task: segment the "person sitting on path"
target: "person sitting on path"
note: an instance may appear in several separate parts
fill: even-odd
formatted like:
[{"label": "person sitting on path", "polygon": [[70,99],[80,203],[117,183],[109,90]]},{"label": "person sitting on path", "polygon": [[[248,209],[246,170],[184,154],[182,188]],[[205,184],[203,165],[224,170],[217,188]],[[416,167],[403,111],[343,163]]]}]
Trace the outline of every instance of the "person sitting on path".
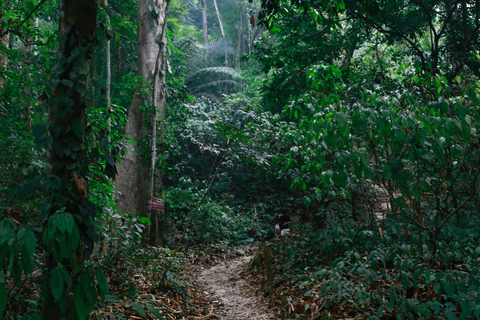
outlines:
[{"label": "person sitting on path", "polygon": [[286,214],[286,210],[285,209],[281,209],[280,211],[280,215],[278,217],[278,223],[280,227],[281,232],[281,236],[283,236],[287,234],[289,234],[290,224],[290,217]]}]

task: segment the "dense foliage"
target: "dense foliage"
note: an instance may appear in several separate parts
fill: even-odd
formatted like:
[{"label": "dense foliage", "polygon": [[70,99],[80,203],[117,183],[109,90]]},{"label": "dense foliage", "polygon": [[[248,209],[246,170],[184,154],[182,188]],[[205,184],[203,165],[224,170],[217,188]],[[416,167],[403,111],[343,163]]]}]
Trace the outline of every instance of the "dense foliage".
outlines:
[{"label": "dense foliage", "polygon": [[[155,294],[186,294],[189,289],[177,275],[182,273],[176,250],[182,247],[184,252],[195,245],[210,247],[236,245],[272,239],[278,210],[285,207],[293,219],[292,235],[264,244],[274,252],[275,279],[262,279],[264,291],[282,303],[275,305],[281,317],[427,318],[463,319],[479,317],[478,288],[479,231],[475,224],[478,220],[480,159],[479,64],[480,7],[476,1],[314,1],[172,1],[167,28],[166,94],[168,107],[155,136],[151,134],[153,113],[151,84],[137,76],[137,8],[134,2],[90,0],[89,13],[63,19],[67,1],[14,1],[0,3],[0,297],[0,318],[40,318],[43,310],[54,310],[50,317],[86,318],[90,313],[101,316],[103,303],[120,303],[127,313],[162,315],[170,309],[156,302],[134,302],[141,294],[130,274],[145,265],[145,274]],[[154,195],[165,200],[165,211],[151,217],[149,212],[122,212],[116,208],[114,184],[118,163],[132,139],[123,137],[129,109],[136,90],[145,101],[139,110],[145,114],[143,126],[150,133],[137,141],[144,166],[157,147]],[[141,247],[150,225],[162,234],[155,250]],[[126,301],[110,295],[126,291]],[[111,74],[107,74],[107,57],[111,57]],[[108,283],[123,286],[109,291]],[[261,276],[266,265],[256,264]],[[154,6],[150,7],[151,16],[159,15]],[[207,38],[201,31],[208,26]]]}]

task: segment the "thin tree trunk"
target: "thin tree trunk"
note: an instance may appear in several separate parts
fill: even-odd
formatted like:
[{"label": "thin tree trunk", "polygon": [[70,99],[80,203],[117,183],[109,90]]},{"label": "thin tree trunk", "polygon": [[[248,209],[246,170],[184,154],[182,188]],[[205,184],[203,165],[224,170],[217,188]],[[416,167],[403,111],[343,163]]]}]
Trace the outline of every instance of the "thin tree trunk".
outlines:
[{"label": "thin tree trunk", "polygon": [[223,39],[224,39],[225,51],[225,66],[228,66],[228,57],[226,49],[227,44],[226,39],[223,23],[219,10],[217,2],[217,0],[214,0],[214,4],[216,12],[220,27]]},{"label": "thin tree trunk", "polygon": [[252,54],[251,49],[251,38],[252,30],[250,26],[248,28],[248,45],[249,55],[251,55]]},{"label": "thin tree trunk", "polygon": [[241,8],[242,8],[240,11],[240,23],[238,26],[238,31],[237,50],[236,64],[237,68],[240,66],[241,44],[241,37],[243,30],[242,31],[243,19],[242,14],[243,10],[243,3],[240,3]]},{"label": "thin tree trunk", "polygon": [[[110,114],[111,104],[111,53],[110,38],[107,33],[106,46],[106,115]],[[108,137],[107,137],[109,144],[110,142],[111,119],[108,115],[107,125]],[[107,26],[107,32],[110,27],[110,18],[107,12],[106,18]],[[108,0],[104,0],[104,4],[105,8],[108,8]]]},{"label": "thin tree trunk", "polygon": [[241,13],[241,32],[242,40],[241,38],[242,50],[242,54],[245,54],[245,37],[244,32],[245,28],[244,24],[245,6],[246,5],[242,4]]},{"label": "thin tree trunk", "polygon": [[[8,60],[7,56],[6,51],[9,47],[9,43],[10,33],[5,30],[6,29],[0,28],[0,72],[4,73],[6,69],[8,64]],[[0,76],[0,90],[3,90],[4,82],[4,76]],[[0,26],[3,19],[3,10],[0,10]],[[2,9],[1,6],[0,9]]]},{"label": "thin tree trunk", "polygon": [[204,45],[207,46],[208,44],[208,28],[207,17],[207,13],[206,0],[201,0],[202,4],[202,19],[203,29],[204,41]]},{"label": "thin tree trunk", "polygon": [[[28,130],[32,130],[32,123],[31,106],[33,99],[31,99],[31,89],[30,91],[31,86],[30,81],[31,81],[29,77],[25,77],[23,84],[23,92],[24,96],[22,100],[27,110],[27,116],[26,123]],[[30,58],[32,52],[35,47],[32,43],[36,39],[32,37],[27,37],[26,42],[28,43],[23,47],[24,54],[25,64],[30,65],[30,67],[32,62]],[[33,23],[38,28],[38,17],[34,20],[31,18],[29,22]]]},{"label": "thin tree trunk", "polygon": [[[106,49],[106,102],[107,112],[108,114],[110,107],[111,109],[111,65],[110,38],[107,34]],[[107,31],[110,27],[110,18],[107,12],[106,18],[107,26]],[[106,8],[108,8],[108,0],[104,0],[105,9]],[[111,121],[109,117],[108,122],[108,126],[110,129],[110,125]]]}]

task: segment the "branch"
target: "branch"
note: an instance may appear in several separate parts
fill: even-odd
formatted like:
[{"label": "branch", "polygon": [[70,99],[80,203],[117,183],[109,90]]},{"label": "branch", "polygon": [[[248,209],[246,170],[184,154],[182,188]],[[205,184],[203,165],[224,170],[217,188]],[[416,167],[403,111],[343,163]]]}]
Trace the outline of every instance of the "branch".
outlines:
[{"label": "branch", "polygon": [[441,36],[445,30],[453,14],[454,9],[453,8],[456,8],[458,5],[460,1],[461,0],[456,0],[450,11],[449,11],[445,20],[445,22],[442,28],[438,34],[438,37],[442,37]]},{"label": "branch", "polygon": [[[435,42],[438,40],[435,28],[433,24],[433,20],[430,12],[426,6],[425,7],[425,3],[419,1],[413,0],[412,2],[417,5],[420,6],[427,15],[429,19],[428,23],[430,28],[430,38],[432,49],[435,45],[436,48]],[[433,32],[433,36],[432,38],[432,34]]]},{"label": "branch", "polygon": [[[465,198],[464,202],[460,205],[446,217],[444,219],[440,224],[439,226],[434,229],[434,231],[440,230],[445,223],[455,214],[467,204],[476,194],[475,190],[474,189],[472,193],[466,200]],[[477,172],[474,177],[473,180],[473,185],[475,185],[476,180],[480,172],[480,170],[477,170]]]},{"label": "branch", "polygon": [[420,224],[419,222],[412,217],[408,215],[405,215],[405,217],[413,222],[418,226],[421,228],[430,232],[433,233],[433,232],[428,226]]},{"label": "branch", "polygon": [[[422,69],[425,69],[426,65],[425,58],[422,50],[415,45],[412,40],[408,38],[404,35],[398,31],[393,29],[389,30],[385,29],[377,23],[371,19],[367,17],[365,17],[359,14],[356,16],[368,23],[375,28],[375,29],[384,34],[396,35],[398,36],[408,43],[419,55],[422,62]],[[383,20],[386,20],[385,16]],[[382,13],[383,15],[383,10]]]},{"label": "branch", "polygon": [[199,11],[203,11],[203,10],[198,8],[192,1],[188,0],[188,1],[195,9]]},{"label": "branch", "polygon": [[[21,23],[16,26],[15,31],[16,31],[32,16],[34,12],[38,10],[41,5],[47,1],[48,0],[41,0],[37,5],[27,16]],[[0,38],[1,38],[10,32],[12,30],[7,30],[0,34]]]}]

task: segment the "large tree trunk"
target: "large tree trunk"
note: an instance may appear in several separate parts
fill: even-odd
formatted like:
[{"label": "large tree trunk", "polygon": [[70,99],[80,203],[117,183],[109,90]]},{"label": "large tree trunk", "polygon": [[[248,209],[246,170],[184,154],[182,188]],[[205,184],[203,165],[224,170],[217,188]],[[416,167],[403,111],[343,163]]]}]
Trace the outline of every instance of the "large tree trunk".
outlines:
[{"label": "large tree trunk", "polygon": [[201,0],[202,6],[202,21],[203,29],[204,41],[204,45],[207,46],[208,44],[208,28],[207,17],[207,13],[206,0]]},{"label": "large tree trunk", "polygon": [[[164,15],[163,22],[161,26],[161,33],[155,68],[153,83],[152,99],[153,103],[153,113],[151,125],[151,137],[152,137],[150,146],[151,154],[150,162],[149,191],[149,199],[155,198],[155,183],[157,155],[157,123],[160,118],[160,124],[159,129],[160,135],[163,140],[164,132],[164,120],[166,112],[166,30],[170,4],[170,0],[165,0],[165,6],[163,7]],[[160,241],[159,228],[159,224],[160,214],[152,209],[148,217],[155,222],[149,230],[150,243],[154,245],[158,245]],[[156,237],[152,237],[154,233]],[[165,217],[162,218],[165,222]]]},{"label": "large tree trunk", "polygon": [[[94,49],[98,7],[96,0],[62,0],[59,27],[60,40],[59,51],[59,80],[54,92],[49,114],[49,123],[48,130],[52,140],[49,150],[49,166],[51,173],[50,202],[51,206],[45,224],[44,233],[50,230],[46,239],[46,276],[43,288],[48,289],[54,273],[63,268],[70,277],[71,282],[63,281],[63,294],[55,299],[51,290],[44,291],[44,319],[60,319],[63,315],[69,318],[86,317],[94,306],[87,302],[84,289],[93,285],[93,278],[87,278],[84,264],[85,258],[93,248],[95,233],[93,218],[96,213],[87,200],[86,176],[87,172],[85,131],[86,127],[86,97],[91,60]],[[58,221],[70,216],[76,227],[66,229],[63,237],[68,240],[61,241],[59,234],[51,232],[52,221]],[[77,290],[77,279],[82,278],[82,288]],[[81,301],[80,310],[76,310],[76,301]],[[58,247],[58,240],[62,248]],[[77,229],[77,233],[71,231]]]},{"label": "large tree trunk", "polygon": [[[165,36],[162,32],[162,28],[166,23],[169,0],[157,0],[151,1],[143,0],[138,3],[138,72],[138,76],[144,78],[147,83],[152,85],[155,93],[152,100],[150,95],[144,96],[139,88],[134,95],[128,114],[128,119],[125,129],[125,136],[134,140],[134,143],[128,142],[126,153],[117,167],[118,175],[115,185],[117,189],[117,206],[120,211],[128,213],[135,212],[141,216],[150,216],[149,206],[151,179],[149,175],[151,166],[151,154],[143,155],[139,144],[147,138],[147,129],[144,124],[148,116],[146,112],[140,110],[145,104],[146,99],[159,110],[161,120],[165,116],[165,99],[162,95],[165,78],[164,62],[157,63],[157,61],[163,61],[165,53],[165,46],[160,44],[165,42]],[[153,12],[159,12],[155,17],[148,5],[156,7]],[[156,66],[163,69],[156,70]]]}]

